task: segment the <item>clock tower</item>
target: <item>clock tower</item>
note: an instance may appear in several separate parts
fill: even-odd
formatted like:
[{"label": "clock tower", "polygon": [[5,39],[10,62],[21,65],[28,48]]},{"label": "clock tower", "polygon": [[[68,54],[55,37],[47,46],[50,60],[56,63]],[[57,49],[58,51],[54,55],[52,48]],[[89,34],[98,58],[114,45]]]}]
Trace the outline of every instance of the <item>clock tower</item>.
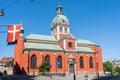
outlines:
[{"label": "clock tower", "polygon": [[63,9],[61,5],[59,3],[56,10],[56,15],[52,22],[51,31],[52,29],[52,36],[54,36],[58,41],[61,47],[62,47],[66,50],[70,51],[71,49],[72,51],[76,50],[77,46],[76,40],[72,34],[70,34],[69,23],[69,21],[67,17],[63,14],[62,9]]},{"label": "clock tower", "polygon": [[62,9],[63,9],[61,5],[59,3],[56,9],[56,15],[52,22],[51,28],[52,32],[52,36],[56,37],[55,38],[59,40],[65,35],[69,34],[69,22],[66,16],[63,14]]}]

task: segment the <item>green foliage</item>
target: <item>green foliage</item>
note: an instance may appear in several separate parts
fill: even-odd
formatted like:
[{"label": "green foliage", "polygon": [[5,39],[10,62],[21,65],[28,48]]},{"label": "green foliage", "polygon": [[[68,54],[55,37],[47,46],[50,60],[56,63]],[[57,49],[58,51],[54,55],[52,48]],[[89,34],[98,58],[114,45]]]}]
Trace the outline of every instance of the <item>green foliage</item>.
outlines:
[{"label": "green foliage", "polygon": [[116,73],[116,67],[112,67],[112,70],[111,75],[115,75]]},{"label": "green foliage", "polygon": [[117,66],[116,69],[116,71],[119,75],[120,73],[120,67]]},{"label": "green foliage", "polygon": [[116,66],[112,66],[114,65],[109,61],[107,61],[103,63],[104,72],[110,72],[112,76],[113,75],[120,75],[120,67]]},{"label": "green foliage", "polygon": [[109,61],[107,61],[103,63],[104,71],[105,72],[112,72],[113,66],[111,62]]},{"label": "green foliage", "polygon": [[39,68],[39,71],[44,73],[45,72],[49,72],[51,67],[52,66],[48,63],[50,62],[45,61],[39,66],[38,70]]}]

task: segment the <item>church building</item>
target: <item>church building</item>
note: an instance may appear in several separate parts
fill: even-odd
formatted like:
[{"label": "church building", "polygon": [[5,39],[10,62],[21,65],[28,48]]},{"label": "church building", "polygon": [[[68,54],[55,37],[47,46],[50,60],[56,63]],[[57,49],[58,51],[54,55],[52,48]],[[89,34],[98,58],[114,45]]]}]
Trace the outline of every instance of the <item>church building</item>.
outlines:
[{"label": "church building", "polygon": [[80,74],[97,74],[95,73],[103,74],[102,54],[102,53],[101,49],[99,45],[89,40],[79,39],[75,38],[70,32],[70,27],[68,18],[64,15],[63,16],[62,7],[60,4],[57,7],[56,11],[56,15],[53,20],[51,26],[51,35],[32,34],[28,35],[29,36],[24,36],[24,30],[21,30],[19,39],[18,40],[16,45],[15,43],[14,52],[14,72],[17,74],[29,74],[27,75],[38,74],[39,72],[38,68],[42,63],[43,61],[47,61],[51,64],[50,73],[70,73],[74,72]]}]

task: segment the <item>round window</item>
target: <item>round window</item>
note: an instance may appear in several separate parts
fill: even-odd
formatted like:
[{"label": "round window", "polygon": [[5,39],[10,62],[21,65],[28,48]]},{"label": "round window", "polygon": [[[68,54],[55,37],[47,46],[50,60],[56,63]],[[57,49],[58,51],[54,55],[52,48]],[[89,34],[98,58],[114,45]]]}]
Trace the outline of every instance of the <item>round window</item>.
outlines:
[{"label": "round window", "polygon": [[69,42],[68,45],[71,49],[73,45],[72,46],[72,42]]}]

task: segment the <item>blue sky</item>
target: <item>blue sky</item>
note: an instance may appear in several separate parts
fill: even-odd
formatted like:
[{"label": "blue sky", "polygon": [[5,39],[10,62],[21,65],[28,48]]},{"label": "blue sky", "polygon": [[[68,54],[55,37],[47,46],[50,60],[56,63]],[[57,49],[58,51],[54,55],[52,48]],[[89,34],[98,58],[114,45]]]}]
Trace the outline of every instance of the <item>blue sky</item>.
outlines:
[{"label": "blue sky", "polygon": [[[70,25],[70,32],[77,38],[81,39],[85,39],[90,40],[98,44],[99,44],[102,49],[103,57],[103,59],[109,59],[120,58],[120,33],[120,0],[61,0],[61,4],[63,8],[63,11],[64,15],[68,17]],[[4,13],[5,11],[5,15],[4,16],[0,16],[0,25],[17,24],[22,23],[25,31],[25,36],[29,35],[30,34],[36,34],[51,35],[51,29],[50,31],[51,23],[56,14],[56,8],[58,3],[57,1],[59,0],[35,0],[32,2],[29,0],[17,0],[19,1],[13,4],[14,5],[9,6],[7,6],[15,1],[16,0],[0,0],[0,9],[1,9],[5,8]],[[9,57],[9,56],[13,57],[14,55],[14,45],[8,46],[6,41],[7,37],[7,33],[0,33],[0,59],[3,57]],[[0,31],[7,31],[7,26],[3,26],[5,27],[0,27]]]}]

